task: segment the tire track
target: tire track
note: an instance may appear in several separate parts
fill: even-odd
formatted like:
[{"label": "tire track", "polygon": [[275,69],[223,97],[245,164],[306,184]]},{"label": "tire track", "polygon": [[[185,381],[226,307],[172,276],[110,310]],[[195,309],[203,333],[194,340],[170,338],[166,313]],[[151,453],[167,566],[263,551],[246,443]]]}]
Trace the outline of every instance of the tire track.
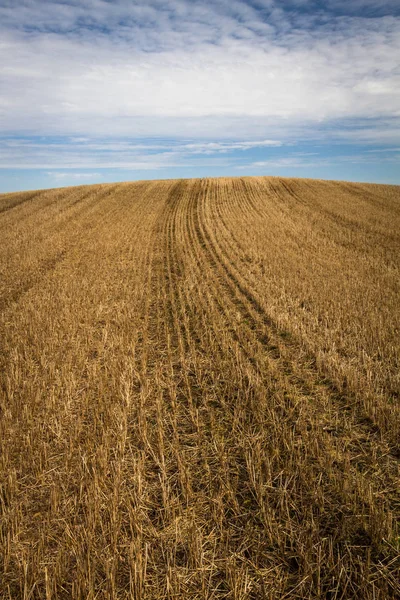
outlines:
[{"label": "tire track", "polygon": [[[239,352],[245,357],[261,381],[268,382],[271,376],[271,369],[280,389],[299,395],[309,406],[310,416],[314,415],[314,424],[318,438],[324,441],[324,446],[336,453],[341,447],[345,449],[346,459],[357,473],[357,477],[367,488],[372,487],[375,493],[385,498],[385,513],[395,523],[400,504],[399,490],[396,484],[398,480],[398,462],[388,455],[386,445],[382,450],[379,460],[378,477],[371,478],[368,467],[363,462],[372,448],[368,448],[371,436],[377,442],[375,431],[363,423],[351,423],[353,438],[350,442],[347,438],[348,433],[340,428],[338,400],[343,401],[348,410],[347,399],[336,395],[329,384],[306,380],[298,369],[284,354],[282,345],[288,345],[284,335],[264,312],[258,302],[229,269],[221,257],[213,239],[206,213],[207,208],[204,198],[212,201],[204,188],[194,191],[197,197],[193,213],[194,236],[195,242],[203,257],[203,274],[207,273],[208,285],[212,292],[209,328],[216,319],[215,308],[226,323],[226,330],[230,333],[234,347],[236,343],[239,347]],[[242,316],[239,327],[231,320],[235,307]],[[324,405],[324,397],[329,401],[329,411]],[[319,374],[316,370],[311,370],[314,379]],[[322,416],[317,414],[321,407],[324,412]],[[329,497],[329,484],[324,493]],[[332,416],[332,405],[336,408]],[[269,358],[265,360],[266,351]],[[355,427],[357,435],[353,436]]]},{"label": "tire track", "polygon": [[[218,268],[223,269],[226,278],[230,281],[232,288],[238,290],[245,302],[247,311],[251,307],[251,311],[257,322],[268,330],[268,336],[276,338],[272,346],[280,346],[287,361],[284,367],[290,370],[294,364],[294,356],[303,351],[295,339],[286,332],[281,330],[277,324],[269,317],[255,293],[257,286],[255,281],[242,268],[241,272],[235,265],[242,265],[241,257],[245,255],[246,250],[235,236],[233,231],[228,225],[224,217],[218,210],[218,202],[216,208],[219,218],[218,222],[222,224],[227,233],[226,237],[220,236],[221,239],[228,239],[228,234],[231,241],[224,250],[215,237],[207,233],[208,243],[213,247],[213,256],[218,263]],[[325,385],[318,389],[326,389],[334,402],[344,408],[357,405],[357,412],[363,411],[354,417],[366,427],[370,423],[369,431],[378,442],[377,434],[382,434],[372,416],[366,413],[361,403],[350,390],[343,392],[324,373]],[[400,455],[400,449],[398,445],[398,438],[390,439],[393,446],[392,453],[395,458]],[[310,366],[315,364],[315,357],[307,354],[304,358]],[[313,371],[315,380],[322,375],[314,365]]]},{"label": "tire track", "polygon": [[[330,377],[331,383],[342,396],[352,396],[351,403],[356,404],[355,397],[357,397],[358,410],[364,414],[365,419],[369,420],[382,431],[394,446],[393,453],[398,454],[398,442],[400,434],[400,411],[397,420],[399,427],[397,431],[393,431],[393,406],[388,405],[387,398],[391,396],[398,397],[398,387],[393,381],[390,385],[390,373],[387,377],[387,384],[381,381],[384,390],[377,401],[372,396],[365,398],[356,390],[350,391],[346,380],[336,382]],[[218,216],[217,223],[223,226],[224,234],[221,233],[221,226],[218,230],[217,241],[220,247],[225,247],[229,259],[229,264],[239,273],[247,288],[251,290],[254,296],[260,293],[256,290],[263,290],[256,277],[260,267],[256,265],[255,272],[247,268],[246,254],[248,249],[235,233],[236,221],[231,216],[229,212],[222,210],[223,204],[217,201],[214,210]],[[290,203],[287,196],[272,185],[272,181],[267,181],[277,201],[273,203],[274,207],[280,206],[279,212],[275,216],[275,227],[282,221],[289,221],[292,225],[289,230],[277,231],[276,237],[289,236],[293,243],[297,245],[297,251],[301,252],[301,247],[293,231],[300,225],[291,216],[289,210]],[[335,251],[336,246],[347,248],[348,243],[343,242],[343,246],[339,239],[344,230],[335,223],[334,235],[328,235],[331,251]],[[305,193],[303,198],[298,199],[306,206],[301,211],[301,216],[306,222],[311,214],[312,206],[309,196]],[[256,182],[244,190],[244,194],[254,197],[254,204],[257,205]],[[351,255],[353,259],[356,252],[362,261],[365,257],[365,249],[355,247]],[[323,207],[314,204],[314,212],[321,217],[326,215]],[[312,243],[317,248],[326,241],[326,237],[320,236]],[[309,350],[306,360],[313,363],[315,350]],[[245,220],[246,216],[244,211],[239,211],[236,220]],[[261,188],[258,193],[258,203],[262,203],[264,189]],[[367,373],[363,371],[365,386],[368,387]],[[378,244],[381,252],[385,244]],[[263,263],[261,269],[261,274],[265,272]],[[329,380],[329,372],[325,370],[325,374]],[[268,224],[267,213],[264,222]],[[396,373],[391,372],[392,380]],[[381,368],[378,362],[376,369]],[[343,392],[342,383],[345,387]],[[231,256],[235,256],[234,261]]]},{"label": "tire track", "polygon": [[[45,595],[91,594],[156,598],[212,598],[345,597],[360,585],[360,597],[394,600],[400,593],[397,580],[397,537],[382,539],[396,515],[398,494],[392,489],[397,462],[382,455],[386,447],[371,423],[363,423],[348,393],[337,397],[327,381],[320,381],[316,365],[304,365],[305,355],[299,343],[289,338],[268,314],[256,273],[248,273],[245,240],[237,227],[255,227],[271,215],[261,180],[253,187],[245,180],[176,181],[118,185],[75,221],[57,223],[56,251],[67,241],[66,265],[43,279],[43,287],[5,316],[15,316],[18,347],[23,352],[26,340],[20,313],[26,308],[44,343],[43,357],[50,356],[52,369],[71,369],[76,378],[65,388],[52,387],[55,370],[31,380],[29,357],[41,356],[31,345],[18,363],[21,371],[17,384],[25,385],[21,399],[36,391],[46,399],[51,390],[51,403],[20,404],[15,396],[4,446],[9,463],[3,474],[11,491],[10,473],[22,481],[16,492],[15,543],[7,549],[4,590],[35,592]],[[41,326],[40,307],[48,312],[56,328]],[[72,334],[77,343],[66,349],[63,339]],[[68,307],[72,321],[57,320]],[[281,208],[274,208],[273,221],[280,220]]]},{"label": "tire track", "polygon": [[[286,340],[284,332],[280,332],[277,326],[265,313],[258,301],[239,279],[237,274],[228,265],[229,256],[222,254],[206,225],[207,220],[197,207],[195,228],[198,242],[211,268],[223,281],[223,301],[217,302],[226,315],[226,303],[234,306],[242,315],[240,330],[236,329],[235,337],[247,352],[249,360],[261,377],[265,376],[266,363],[262,361],[263,350],[272,359],[278,372],[301,396],[313,401],[316,407],[321,406],[321,395],[329,400],[330,405],[335,408],[334,417],[326,415],[324,430],[327,436],[337,439],[344,435],[337,427],[337,415],[344,410],[347,416],[352,416],[352,429],[357,431],[359,438],[373,439],[376,444],[381,445],[375,427],[357,417],[349,407],[355,401],[340,393],[330,382],[321,384],[315,381],[320,376],[317,370],[309,366],[308,371],[312,373],[314,381],[306,380],[302,373],[292,361],[293,352],[300,351],[292,341],[290,348]],[[385,444],[381,450],[382,459],[380,466],[382,470],[388,477],[382,476],[382,481],[393,480],[394,474],[398,473],[398,460],[395,453],[389,455]],[[393,484],[393,497],[390,503],[393,509],[397,511],[400,501],[398,492]],[[358,458],[359,448],[353,451],[353,462],[362,474],[365,468]],[[250,348],[258,346],[258,352],[252,352]]]},{"label": "tire track", "polygon": [[[197,505],[196,494],[207,498],[211,508],[218,489],[229,490],[231,481],[220,471],[218,453],[213,445],[209,419],[213,413],[221,428],[222,421],[226,421],[228,446],[232,429],[229,425],[235,421],[235,406],[229,406],[225,400],[225,384],[218,382],[218,376],[206,366],[201,368],[208,370],[208,382],[199,392],[195,376],[191,371],[191,357],[205,356],[205,365],[209,365],[218,358],[222,359],[228,349],[222,345],[205,348],[206,342],[202,336],[206,330],[212,339],[213,319],[218,315],[211,297],[206,301],[202,296],[203,288],[199,282],[205,279],[204,264],[197,263],[196,244],[190,245],[192,217],[197,200],[192,188],[187,183],[177,182],[171,190],[155,231],[156,238],[153,286],[155,317],[152,324],[157,329],[158,353],[167,370],[165,377],[172,387],[172,393],[163,394],[162,415],[173,414],[168,421],[173,426],[169,435],[164,419],[158,418],[159,428],[163,431],[161,440],[148,443],[148,450],[160,474],[160,487],[171,493],[171,486],[177,479],[183,500],[182,510],[191,503]],[[226,510],[234,500],[236,504],[228,526],[234,548],[235,532],[246,508],[238,503],[238,498],[228,496]],[[152,517],[154,525],[161,533],[166,528],[172,515],[165,510],[165,495],[162,505],[156,512],[160,517]],[[185,464],[185,448],[193,447],[193,435],[197,435],[199,451],[196,462],[191,452],[191,464]],[[192,295],[185,281],[185,273],[188,268],[198,284]],[[209,405],[206,399],[208,391],[216,393],[216,388],[220,390],[219,401],[216,406]],[[202,569],[191,566],[191,577],[201,576]],[[247,476],[243,484],[250,489],[252,483]],[[150,449],[151,445],[160,447],[156,455]],[[197,305],[201,307],[200,314],[192,312]],[[249,497],[246,493],[239,502],[244,502]],[[171,564],[175,564],[176,557],[172,553]],[[225,553],[223,544],[219,551]],[[196,517],[202,520],[202,512]],[[256,519],[252,525],[258,527]],[[183,249],[190,250],[182,255]]]},{"label": "tire track", "polygon": [[[193,182],[186,195],[179,190],[179,196],[170,215],[172,222],[168,228],[171,241],[167,245],[172,255],[172,265],[179,259],[176,247],[179,241],[188,252],[185,258],[185,264],[192,274],[196,283],[192,295],[184,283],[179,294],[179,280],[175,279],[171,290],[175,295],[179,309],[176,313],[176,317],[189,314],[181,333],[186,336],[186,346],[181,348],[181,359],[185,360],[183,352],[191,351],[205,356],[208,374],[207,385],[203,383],[200,394],[189,377],[184,378],[186,391],[190,399],[189,412],[199,440],[200,452],[197,473],[190,469],[191,480],[197,490],[203,489],[212,505],[214,494],[223,493],[225,510],[229,514],[224,514],[226,534],[233,552],[237,528],[242,525],[243,514],[249,514],[247,518],[255,529],[259,527],[257,519],[246,510],[246,502],[250,501],[248,492],[243,491],[238,495],[232,494],[232,466],[234,472],[245,459],[240,448],[230,439],[236,426],[237,412],[240,403],[239,396],[235,404],[231,394],[232,390],[218,382],[219,376],[209,365],[213,362],[226,361],[230,351],[222,341],[218,342],[218,325],[221,326],[220,312],[216,309],[213,289],[210,295],[204,294],[208,285],[213,286],[215,282],[209,279],[208,266],[198,248],[195,231],[195,221],[193,217],[197,209],[198,201],[198,194],[204,194],[208,184],[203,185],[199,182]],[[238,461],[227,470],[220,465],[221,458],[215,448],[210,427],[210,420],[217,419],[218,429],[226,427],[226,437],[227,447],[231,448],[232,460],[235,455]],[[208,391],[219,389],[217,405],[209,405],[205,400]],[[250,473],[242,472],[241,484],[245,490],[253,488]],[[181,421],[177,431],[181,445],[185,445],[186,435]],[[254,573],[254,565],[249,561],[248,566],[254,578],[258,580],[257,569]],[[215,342],[210,344],[204,339],[206,331]],[[198,481],[207,473],[210,479],[208,483]],[[196,320],[198,313],[193,314],[194,307],[200,308],[200,319]],[[241,394],[243,384],[238,382],[237,396]],[[222,545],[219,550],[223,555],[226,551]],[[244,356],[241,349],[237,348],[238,352]],[[188,365],[183,362],[183,371]],[[219,487],[224,492],[217,492]],[[271,506],[269,512],[274,512]],[[268,521],[265,515],[266,527]]]}]

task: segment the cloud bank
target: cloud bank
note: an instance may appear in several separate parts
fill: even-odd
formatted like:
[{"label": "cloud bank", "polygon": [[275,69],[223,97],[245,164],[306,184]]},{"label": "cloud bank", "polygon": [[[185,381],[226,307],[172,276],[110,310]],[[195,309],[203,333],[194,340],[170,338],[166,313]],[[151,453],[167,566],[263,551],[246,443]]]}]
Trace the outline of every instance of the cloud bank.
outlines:
[{"label": "cloud bank", "polygon": [[[176,121],[186,120],[187,133],[199,134],[201,120],[215,117],[232,123],[232,118],[245,117],[252,121],[274,119],[298,122],[304,119],[314,121],[350,118],[400,117],[400,20],[392,15],[366,18],[361,16],[345,17],[341,14],[289,12],[278,7],[282,4],[263,1],[253,6],[244,2],[198,2],[180,1],[140,3],[136,2],[92,0],[84,4],[33,0],[29,2],[3,3],[1,9],[0,125],[3,131],[17,131],[104,134],[151,135],[159,132],[159,122],[163,120],[163,134],[175,135]],[[346,3],[336,2],[339,9]]]},{"label": "cloud bank", "polygon": [[[212,155],[222,162],[228,153],[275,148],[308,139],[396,145],[400,144],[400,7],[397,0],[383,0],[378,5],[371,0],[329,1],[277,0],[146,0],[0,0],[0,128],[3,138],[0,147],[1,167],[51,168],[53,164],[75,168],[83,156],[88,167],[143,165],[199,164]],[[63,143],[43,142],[61,135]],[[52,150],[58,152],[57,160],[51,159]],[[169,148],[159,141],[169,139]]]}]

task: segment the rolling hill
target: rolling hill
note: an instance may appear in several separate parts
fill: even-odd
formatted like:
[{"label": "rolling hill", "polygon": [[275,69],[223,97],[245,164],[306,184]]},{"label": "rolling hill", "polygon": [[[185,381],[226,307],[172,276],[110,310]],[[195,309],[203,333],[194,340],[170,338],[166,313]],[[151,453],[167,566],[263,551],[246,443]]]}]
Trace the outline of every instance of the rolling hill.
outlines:
[{"label": "rolling hill", "polygon": [[400,443],[400,186],[263,177],[253,178],[154,181],[87,186],[0,195],[0,598],[48,599],[308,598],[384,600],[400,598]]}]

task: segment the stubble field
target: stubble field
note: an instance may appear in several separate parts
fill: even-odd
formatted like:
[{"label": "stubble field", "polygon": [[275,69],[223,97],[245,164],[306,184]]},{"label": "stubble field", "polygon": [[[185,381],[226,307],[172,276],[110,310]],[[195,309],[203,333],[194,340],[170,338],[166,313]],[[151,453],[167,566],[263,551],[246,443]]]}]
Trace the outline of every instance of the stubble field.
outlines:
[{"label": "stubble field", "polygon": [[261,177],[255,178],[160,181],[89,186],[0,195],[0,599],[27,599],[269,599],[385,600],[400,598],[400,187]]}]

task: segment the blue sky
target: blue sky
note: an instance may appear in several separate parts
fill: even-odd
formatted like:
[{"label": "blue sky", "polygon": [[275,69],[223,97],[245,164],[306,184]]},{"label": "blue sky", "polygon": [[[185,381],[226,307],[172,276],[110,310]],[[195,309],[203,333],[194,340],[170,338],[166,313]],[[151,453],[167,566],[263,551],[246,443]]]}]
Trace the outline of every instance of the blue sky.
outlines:
[{"label": "blue sky", "polygon": [[300,0],[116,0],[0,0],[0,192],[100,182],[158,178],[233,175],[276,175],[400,183],[400,4],[398,0],[328,0],[324,2]]}]

